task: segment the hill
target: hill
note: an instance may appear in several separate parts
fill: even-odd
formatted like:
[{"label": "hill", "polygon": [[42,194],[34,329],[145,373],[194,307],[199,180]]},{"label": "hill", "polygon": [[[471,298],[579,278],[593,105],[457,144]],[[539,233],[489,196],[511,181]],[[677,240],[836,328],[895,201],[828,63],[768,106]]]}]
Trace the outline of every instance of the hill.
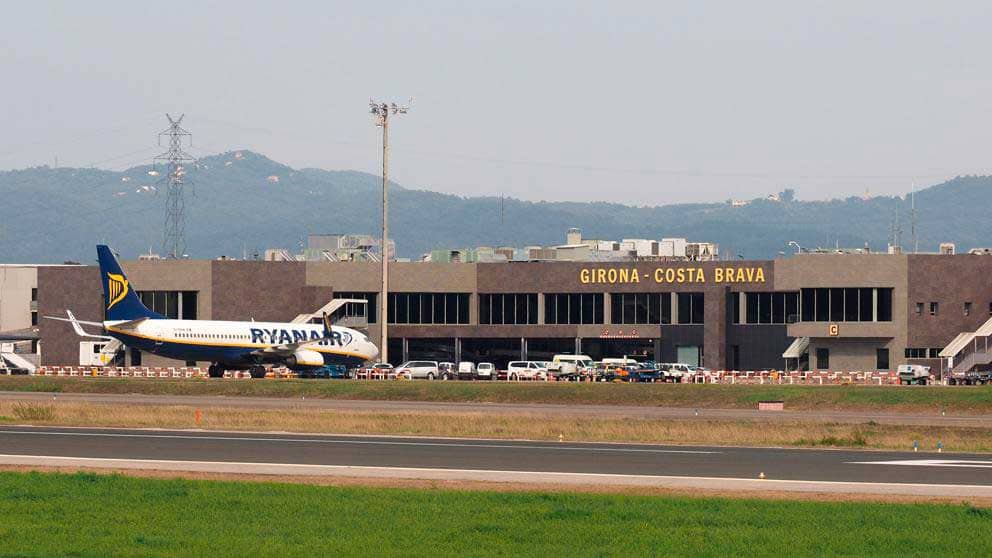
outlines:
[{"label": "hill", "polygon": [[[586,238],[656,238],[676,236],[718,242],[724,254],[741,254],[747,258],[770,258],[787,249],[791,239],[806,247],[836,245],[884,250],[894,215],[901,214],[904,245],[909,246],[908,201],[899,197],[851,198],[816,202],[756,200],[741,208],[722,204],[684,204],[644,207],[605,203],[542,202],[504,199],[502,217],[498,197],[463,197],[394,186],[391,191],[391,228],[400,256],[415,257],[434,248],[490,245],[560,244],[568,227],[581,227]],[[310,233],[376,233],[380,225],[380,177],[362,172],[291,168],[245,150],[203,158],[186,170],[193,185],[186,197],[188,254],[193,258],[236,257],[275,246],[296,250]],[[160,251],[166,202],[159,168],[148,165],[117,172],[95,169],[41,167],[0,172],[0,262],[47,263],[69,260],[92,262],[94,243],[107,242],[128,258],[149,250]],[[992,176],[956,178],[916,193],[920,250],[935,250],[938,242],[954,241],[960,250],[992,244],[992,222],[984,212],[992,203]]]}]

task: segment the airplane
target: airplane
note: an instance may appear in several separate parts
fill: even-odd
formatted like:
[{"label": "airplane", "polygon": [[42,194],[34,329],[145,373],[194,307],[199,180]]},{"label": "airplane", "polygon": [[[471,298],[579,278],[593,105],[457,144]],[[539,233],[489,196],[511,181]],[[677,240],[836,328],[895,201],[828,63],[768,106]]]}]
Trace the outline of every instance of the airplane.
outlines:
[{"label": "airplane", "polygon": [[[81,336],[106,339],[108,335],[129,347],[181,361],[209,361],[208,375],[212,378],[223,377],[225,370],[248,368],[252,378],[263,378],[266,373],[266,365],[281,365],[296,371],[317,369],[331,363],[357,366],[378,356],[378,349],[365,334],[353,329],[332,325],[327,314],[323,314],[323,324],[169,319],[149,309],[143,304],[108,245],[97,245],[97,251],[104,296],[105,322],[92,322],[77,320],[71,311],[67,311],[68,318],[45,316],[50,319],[71,322],[76,333]],[[81,325],[102,327],[104,335],[86,334]]]}]

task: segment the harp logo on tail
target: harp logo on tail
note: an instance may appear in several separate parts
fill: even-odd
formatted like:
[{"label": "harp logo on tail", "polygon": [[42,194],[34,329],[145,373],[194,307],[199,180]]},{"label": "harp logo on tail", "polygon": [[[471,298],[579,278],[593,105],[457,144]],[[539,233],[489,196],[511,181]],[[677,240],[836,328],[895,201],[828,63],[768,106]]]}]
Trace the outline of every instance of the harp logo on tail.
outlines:
[{"label": "harp logo on tail", "polygon": [[120,274],[107,273],[108,289],[108,310],[125,298],[129,290],[128,280],[124,276]]}]

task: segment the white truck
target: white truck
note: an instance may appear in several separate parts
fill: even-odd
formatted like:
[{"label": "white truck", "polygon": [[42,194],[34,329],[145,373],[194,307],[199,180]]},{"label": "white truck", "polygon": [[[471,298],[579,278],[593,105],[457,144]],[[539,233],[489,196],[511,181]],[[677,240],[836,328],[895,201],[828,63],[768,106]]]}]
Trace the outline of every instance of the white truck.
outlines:
[{"label": "white truck", "polygon": [[897,371],[900,385],[927,385],[930,375],[930,367],[916,364],[904,364],[898,366]]},{"label": "white truck", "polygon": [[583,375],[591,373],[594,367],[594,363],[591,357],[584,355],[562,354],[556,354],[548,367],[548,372],[557,379],[564,380],[580,379]]}]

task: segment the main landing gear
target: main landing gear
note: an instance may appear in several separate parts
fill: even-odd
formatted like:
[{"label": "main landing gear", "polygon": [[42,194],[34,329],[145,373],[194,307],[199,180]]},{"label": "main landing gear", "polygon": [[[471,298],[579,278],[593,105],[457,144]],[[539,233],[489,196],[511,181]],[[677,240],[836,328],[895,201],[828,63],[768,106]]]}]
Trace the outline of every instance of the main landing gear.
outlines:
[{"label": "main landing gear", "polygon": [[213,364],[208,367],[208,376],[211,378],[223,378],[225,370],[223,367],[218,364]]},{"label": "main landing gear", "polygon": [[250,367],[249,371],[251,378],[256,379],[261,379],[265,378],[267,370],[264,366],[257,365]]}]

